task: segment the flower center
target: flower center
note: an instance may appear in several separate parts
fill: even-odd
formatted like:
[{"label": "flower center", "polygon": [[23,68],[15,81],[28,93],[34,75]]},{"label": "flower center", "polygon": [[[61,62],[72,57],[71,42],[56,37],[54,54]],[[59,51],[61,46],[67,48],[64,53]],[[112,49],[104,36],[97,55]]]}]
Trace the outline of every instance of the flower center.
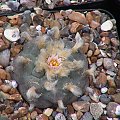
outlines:
[{"label": "flower center", "polygon": [[47,62],[49,66],[49,68],[54,69],[58,69],[61,65],[61,58],[58,58],[58,55],[53,55],[49,57],[47,61]]},{"label": "flower center", "polygon": [[50,61],[49,65],[55,66],[59,66],[60,62],[59,64],[58,61],[54,59]]}]

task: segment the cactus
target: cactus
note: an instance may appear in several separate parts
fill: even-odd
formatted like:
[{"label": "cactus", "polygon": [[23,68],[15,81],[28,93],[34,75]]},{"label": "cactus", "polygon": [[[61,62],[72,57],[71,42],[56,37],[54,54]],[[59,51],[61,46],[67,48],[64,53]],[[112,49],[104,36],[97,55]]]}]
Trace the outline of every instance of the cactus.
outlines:
[{"label": "cactus", "polygon": [[[17,56],[13,62],[14,70],[12,74],[14,80],[15,79],[16,80],[19,86],[18,87],[22,95],[25,99],[25,100],[29,102],[30,106],[30,110],[31,109],[35,107],[44,108],[53,106],[54,107],[59,106],[59,108],[63,109],[67,108],[64,106],[74,101],[84,93],[85,89],[88,85],[88,77],[85,73],[88,68],[88,64],[86,58],[82,52],[80,52],[80,47],[82,47],[84,43],[79,33],[76,33],[76,35],[73,41],[68,40],[67,38],[60,38],[60,35],[59,30],[56,26],[49,31],[49,34],[46,34],[35,37],[31,39],[31,37],[26,33],[25,33],[30,40],[25,44],[22,52]],[[75,39],[76,42],[74,42]]]}]

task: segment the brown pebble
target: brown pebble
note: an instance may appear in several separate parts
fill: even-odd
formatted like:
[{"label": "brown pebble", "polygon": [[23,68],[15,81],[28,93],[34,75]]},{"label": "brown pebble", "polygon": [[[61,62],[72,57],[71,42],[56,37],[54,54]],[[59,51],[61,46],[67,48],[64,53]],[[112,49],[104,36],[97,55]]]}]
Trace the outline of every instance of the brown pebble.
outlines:
[{"label": "brown pebble", "polygon": [[93,55],[93,51],[91,50],[90,49],[87,53],[87,56],[90,57]]},{"label": "brown pebble", "polygon": [[74,114],[74,109],[72,105],[67,105],[68,114]]},{"label": "brown pebble", "polygon": [[108,80],[108,84],[110,88],[111,87],[116,88],[116,85],[114,80]]},{"label": "brown pebble", "polygon": [[15,88],[11,88],[11,91],[10,89],[9,94],[17,94],[18,92],[19,91]]},{"label": "brown pebble", "polygon": [[106,74],[101,72],[98,77],[99,82],[101,83],[99,84],[106,85],[107,81],[107,77]]},{"label": "brown pebble", "polygon": [[97,21],[92,20],[90,24],[90,27],[94,29],[96,29],[99,25],[100,27],[100,23],[96,22]]},{"label": "brown pebble", "polygon": [[11,87],[12,86],[7,85],[4,85],[4,84],[0,86],[0,90],[1,90],[6,93],[8,93],[10,91]]},{"label": "brown pebble", "polygon": [[4,22],[0,20],[0,27],[2,27],[3,26],[5,22]]},{"label": "brown pebble", "polygon": [[4,104],[0,104],[0,111],[1,111],[5,110],[7,106]]},{"label": "brown pebble", "polygon": [[8,99],[16,101],[18,101],[22,100],[22,98],[20,94],[12,94],[14,95],[10,95]]},{"label": "brown pebble", "polygon": [[31,114],[31,119],[34,120],[37,116],[37,114],[38,116],[37,111],[33,111]]},{"label": "brown pebble", "polygon": [[4,80],[7,79],[7,73],[4,69],[0,69],[0,79]]},{"label": "brown pebble", "polygon": [[89,47],[90,50],[95,51],[95,44],[92,42],[90,42]]},{"label": "brown pebble", "polygon": [[72,13],[68,15],[68,17],[69,19],[77,22],[82,24],[86,24],[87,22],[84,14],[81,14],[83,13],[73,11]]},{"label": "brown pebble", "polygon": [[120,93],[119,93],[112,95],[112,97],[114,101],[115,102],[119,104],[120,104]]},{"label": "brown pebble", "polygon": [[21,116],[25,116],[28,112],[27,108],[25,107],[20,107],[18,110],[18,111]]},{"label": "brown pebble", "polygon": [[37,117],[38,119],[39,120],[48,120],[48,117],[46,115],[42,114],[41,114]]},{"label": "brown pebble", "polygon": [[72,104],[74,109],[77,111],[85,112],[89,111],[89,109],[90,103],[86,101],[76,101],[78,102],[73,102]]},{"label": "brown pebble", "polygon": [[83,115],[83,113],[81,111],[77,111],[77,119],[79,120]]},{"label": "brown pebble", "polygon": [[91,58],[91,62],[93,63],[97,62],[97,57],[93,56]]},{"label": "brown pebble", "polygon": [[7,106],[5,110],[5,113],[10,114],[12,114],[14,112],[14,108],[10,106]]},{"label": "brown pebble", "polygon": [[100,35],[102,37],[108,37],[109,36],[109,32],[101,32]]},{"label": "brown pebble", "polygon": [[55,14],[54,12],[55,18],[56,19],[63,19],[63,16],[59,13],[61,12],[56,12]]},{"label": "brown pebble", "polygon": [[97,48],[94,52],[95,57],[96,56],[100,54],[100,50],[98,49]]},{"label": "brown pebble", "polygon": [[75,33],[79,31],[79,30],[83,28],[83,25],[78,23],[79,22],[73,22],[71,25],[70,31],[71,33]]},{"label": "brown pebble", "polygon": [[14,57],[22,50],[23,46],[21,45],[17,45],[15,46],[12,48],[11,48],[10,52],[11,50],[11,56]]},{"label": "brown pebble", "polygon": [[87,12],[86,17],[86,19],[89,25],[91,23],[93,19],[92,13],[91,15],[91,12]]},{"label": "brown pebble", "polygon": [[108,90],[108,94],[111,95],[112,95],[116,93],[116,89],[114,88],[109,88]]},{"label": "brown pebble", "polygon": [[102,37],[102,39],[101,39],[103,43],[108,44],[110,44],[110,38],[108,37]]}]

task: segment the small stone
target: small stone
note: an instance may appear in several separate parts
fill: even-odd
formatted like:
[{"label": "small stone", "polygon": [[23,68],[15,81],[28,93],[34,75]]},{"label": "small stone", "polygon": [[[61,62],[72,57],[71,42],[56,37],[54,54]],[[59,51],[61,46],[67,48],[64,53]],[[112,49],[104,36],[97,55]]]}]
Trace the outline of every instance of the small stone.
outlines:
[{"label": "small stone", "polygon": [[14,112],[14,108],[10,106],[7,106],[5,110],[5,113],[10,114],[12,114]]},{"label": "small stone", "polygon": [[0,86],[0,90],[1,90],[6,93],[8,93],[10,91],[11,87],[12,86],[7,85],[4,85],[4,84]]},{"label": "small stone", "polygon": [[55,116],[55,120],[66,120],[65,116],[61,113],[59,113]]},{"label": "small stone", "polygon": [[87,53],[87,56],[90,57],[93,55],[93,51],[91,50],[90,49]]},{"label": "small stone", "polygon": [[20,94],[12,94],[14,95],[10,95],[8,99],[11,100],[15,101],[19,101],[23,99],[22,98]]},{"label": "small stone", "polygon": [[53,109],[48,108],[44,110],[43,114],[44,114],[49,117],[52,113],[53,111]]},{"label": "small stone", "polygon": [[[47,118],[49,117],[43,114],[41,114],[35,119],[38,120],[50,120]],[[55,119],[58,120],[60,119]],[[62,120],[61,118],[60,120]],[[64,120],[64,119],[63,118],[63,120]]]},{"label": "small stone", "polygon": [[90,24],[90,27],[94,29],[96,29],[99,25],[100,27],[100,23],[96,22],[97,21],[92,20]]},{"label": "small stone", "polygon": [[112,24],[111,20],[109,20],[105,21],[103,24],[102,22],[101,29],[103,31],[108,31],[112,29],[113,27],[113,22]]},{"label": "small stone", "polygon": [[100,54],[100,50],[98,49],[97,48],[94,52],[95,57],[96,56]]},{"label": "small stone", "polygon": [[7,49],[1,52],[0,53],[0,65],[4,66],[4,67],[8,66],[10,58],[10,51]]},{"label": "small stone", "polygon": [[91,13],[92,12],[87,12],[86,17],[86,18],[89,24],[91,23],[94,18],[93,17]]},{"label": "small stone", "polygon": [[108,83],[109,87],[111,87],[116,88],[116,84],[114,80],[112,79],[110,79],[106,78],[108,79]]},{"label": "small stone", "polygon": [[97,103],[91,103],[90,106],[90,113],[93,115],[94,119],[99,119],[103,112],[103,110],[102,106]]},{"label": "small stone", "polygon": [[77,119],[80,119],[83,115],[84,114],[80,111],[77,111]]},{"label": "small stone", "polygon": [[120,44],[119,40],[115,38],[111,38],[111,42],[113,46],[119,46]]},{"label": "small stone", "polygon": [[85,15],[79,12],[75,12],[73,11],[72,13],[68,15],[68,17],[69,19],[77,22],[81,24],[86,24],[87,23],[86,20]]},{"label": "small stone", "polygon": [[119,104],[120,104],[120,93],[119,93],[112,95],[112,97],[114,101],[115,102]]},{"label": "small stone", "polygon": [[115,114],[118,116],[120,116],[120,106],[119,104],[116,108]]},{"label": "small stone", "polygon": [[107,113],[108,117],[112,118],[116,117],[115,111],[116,113],[116,107],[120,104],[118,104],[114,102],[109,102],[107,106]]},{"label": "small stone", "polygon": [[5,110],[7,106],[4,104],[0,104],[0,111],[1,111]]},{"label": "small stone", "polygon": [[72,104],[75,110],[78,111],[85,112],[89,111],[89,109],[90,103],[86,101],[76,101],[78,102],[73,102]]},{"label": "small stone", "polygon": [[102,65],[103,63],[103,58],[99,58],[101,59],[98,59],[96,63],[98,67]]},{"label": "small stone", "polygon": [[109,70],[109,69],[112,70],[114,69],[113,66],[114,68],[114,64],[112,59],[108,58],[104,58],[103,64],[106,69]]},{"label": "small stone", "polygon": [[19,29],[14,27],[9,28],[5,29],[4,34],[4,35],[9,41],[13,42],[17,41],[20,37],[19,33]]},{"label": "small stone", "polygon": [[74,114],[74,109],[72,105],[67,105],[68,114]]},{"label": "small stone", "polygon": [[115,94],[116,93],[116,89],[112,87],[108,89],[108,94],[111,95]]},{"label": "small stone", "polygon": [[101,72],[98,77],[98,79],[101,85],[105,86],[107,82],[107,78],[106,74]]},{"label": "small stone", "polygon": [[79,31],[81,28],[82,30],[83,25],[78,23],[79,22],[73,22],[71,25],[70,31],[71,33],[75,33]]},{"label": "small stone", "polygon": [[102,37],[102,39],[101,39],[103,43],[108,44],[110,44],[110,38],[108,37]]},{"label": "small stone", "polygon": [[34,120],[37,116],[38,115],[36,111],[33,111],[31,114],[31,119]]},{"label": "small stone", "polygon": [[108,88],[104,87],[102,88],[101,89],[101,93],[103,93],[103,94],[107,92],[108,90]]},{"label": "small stone", "polygon": [[28,112],[27,108],[25,107],[20,107],[18,110],[18,111],[21,116],[25,116]]},{"label": "small stone", "polygon": [[0,79],[4,80],[7,79],[7,73],[4,69],[0,69]]},{"label": "small stone", "polygon": [[14,57],[22,50],[23,46],[21,45],[17,45],[13,47],[12,47],[10,51],[11,51],[11,56]]},{"label": "small stone", "polygon": [[93,117],[90,112],[86,112],[82,117],[80,120],[93,120]]},{"label": "small stone", "polygon": [[63,16],[59,13],[61,12],[56,12],[55,14],[54,12],[55,19],[63,19]]},{"label": "small stone", "polygon": [[107,94],[102,94],[100,97],[100,101],[104,104],[108,104],[109,103],[111,99],[110,98]]},{"label": "small stone", "polygon": [[92,63],[96,63],[97,59],[97,57],[93,56],[92,58],[91,56],[91,61]]}]

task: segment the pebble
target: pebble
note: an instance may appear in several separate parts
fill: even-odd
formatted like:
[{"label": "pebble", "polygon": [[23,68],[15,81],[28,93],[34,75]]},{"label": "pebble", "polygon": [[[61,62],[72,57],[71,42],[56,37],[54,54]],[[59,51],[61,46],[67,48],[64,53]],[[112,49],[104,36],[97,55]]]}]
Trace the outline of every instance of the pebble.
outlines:
[{"label": "pebble", "polygon": [[90,103],[86,101],[76,101],[78,102],[74,102],[72,103],[73,107],[76,111],[86,112],[90,111],[89,110]]},{"label": "pebble", "polygon": [[116,108],[115,114],[118,116],[120,116],[120,106],[119,104]]},{"label": "pebble", "polygon": [[111,95],[115,94],[116,93],[116,89],[112,87],[111,86],[108,90],[108,94]]},{"label": "pebble", "polygon": [[104,87],[102,88],[101,89],[101,93],[103,93],[103,94],[107,92],[108,90],[108,88]]},{"label": "pebble", "polygon": [[77,12],[73,11],[72,13],[68,15],[68,17],[69,19],[77,22],[81,24],[86,24],[87,23],[86,20],[85,15],[79,12]]},{"label": "pebble", "polygon": [[80,111],[77,111],[77,118],[80,119],[83,115],[84,114]]},{"label": "pebble", "polygon": [[104,104],[108,104],[110,102],[111,98],[106,94],[101,94],[100,97],[100,101]]},{"label": "pebble", "polygon": [[74,114],[74,109],[72,105],[67,105],[68,114]]},{"label": "pebble", "polygon": [[0,53],[0,65],[4,66],[4,67],[8,66],[10,58],[10,51],[7,49],[1,52]]},{"label": "pebble", "polygon": [[66,120],[65,116],[61,113],[57,113],[59,114],[56,114],[55,119],[56,120]]},{"label": "pebble", "polygon": [[14,108],[10,106],[7,106],[5,110],[5,113],[8,114],[12,114],[14,112]]},{"label": "pebble", "polygon": [[94,119],[99,119],[103,112],[103,110],[102,106],[97,103],[91,103],[90,106],[90,113],[93,115]]},{"label": "pebble", "polygon": [[115,102],[119,104],[120,104],[120,93],[117,93],[113,95],[112,94],[112,98],[114,101]]},{"label": "pebble", "polygon": [[86,112],[82,117],[80,120],[93,120],[93,117],[90,112]]},{"label": "pebble", "polygon": [[99,25],[100,27],[100,23],[96,22],[97,21],[92,20],[90,24],[90,27],[94,29],[96,29]]},{"label": "pebble", "polygon": [[7,79],[7,73],[4,69],[0,69],[0,79],[4,80]]},{"label": "pebble", "polygon": [[83,52],[83,53],[87,53],[89,48],[89,43],[85,43],[81,49]]},{"label": "pebble", "polygon": [[40,114],[37,118],[36,116],[36,120],[49,120],[47,116],[43,114]]},{"label": "pebble", "polygon": [[36,118],[38,114],[36,111],[33,111],[31,114],[31,118],[32,120],[36,119]]},{"label": "pebble", "polygon": [[113,22],[112,24],[111,20],[109,20],[105,21],[103,24],[102,22],[101,29],[103,31],[108,31],[112,29],[113,27]]},{"label": "pebble", "polygon": [[107,78],[106,74],[101,72],[98,77],[98,79],[101,85],[104,86],[105,86],[107,82]]},{"label": "pebble", "polygon": [[99,58],[101,59],[97,59],[96,65],[99,67],[100,66],[103,64],[103,58]]},{"label": "pebble", "polygon": [[116,113],[116,107],[120,104],[113,102],[109,102],[107,106],[107,113],[108,117],[112,118],[116,117],[115,111]]},{"label": "pebble", "polygon": [[43,113],[44,114],[49,117],[52,113],[53,111],[53,109],[49,108],[48,108],[44,110]]},{"label": "pebble", "polygon": [[0,90],[1,90],[6,93],[8,93],[10,91],[11,87],[12,86],[7,85],[4,85],[4,84],[0,86]]},{"label": "pebble", "polygon": [[87,53],[87,56],[90,57],[93,55],[93,51],[91,50],[90,49]]},{"label": "pebble", "polygon": [[22,98],[20,94],[12,94],[14,95],[10,95],[8,99],[11,100],[15,101],[19,101],[23,99]]},{"label": "pebble", "polygon": [[5,110],[7,106],[4,104],[0,104],[0,111],[1,111]]},{"label": "pebble", "polygon": [[6,28],[4,31],[4,35],[9,41],[14,42],[18,40],[19,38],[20,40],[20,36],[19,33],[20,35],[19,29],[15,27],[10,27],[12,28]]},{"label": "pebble", "polygon": [[71,25],[70,31],[71,33],[75,33],[79,31],[81,28],[82,30],[83,25],[78,23],[79,22],[73,22]]}]

